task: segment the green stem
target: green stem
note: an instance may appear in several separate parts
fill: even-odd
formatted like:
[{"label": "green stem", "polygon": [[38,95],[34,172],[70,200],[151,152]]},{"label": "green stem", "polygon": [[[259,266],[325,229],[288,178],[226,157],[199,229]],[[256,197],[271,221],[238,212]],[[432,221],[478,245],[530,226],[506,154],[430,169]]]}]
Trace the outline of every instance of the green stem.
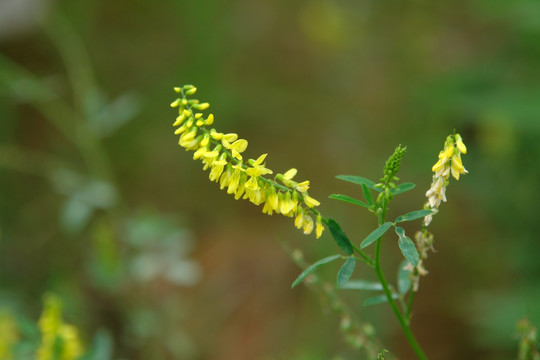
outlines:
[{"label": "green stem", "polygon": [[406,312],[405,317],[406,315],[407,320],[410,321],[412,308],[415,292],[416,291],[410,291]]},{"label": "green stem", "polygon": [[415,353],[419,359],[423,360],[427,360],[426,356],[416,340],[410,328],[409,324],[409,320],[404,317],[399,310],[392,296],[392,293],[386,280],[382,270],[380,261],[381,241],[381,236],[377,241],[376,245],[375,264],[375,271],[380,282],[389,304],[393,311],[404,333],[407,340]]}]

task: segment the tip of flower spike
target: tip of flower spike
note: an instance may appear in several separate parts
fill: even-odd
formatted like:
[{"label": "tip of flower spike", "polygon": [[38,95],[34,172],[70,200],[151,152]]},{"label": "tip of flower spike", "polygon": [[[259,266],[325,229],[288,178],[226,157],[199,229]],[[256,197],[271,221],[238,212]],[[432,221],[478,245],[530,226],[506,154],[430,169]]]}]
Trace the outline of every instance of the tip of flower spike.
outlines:
[{"label": "tip of flower spike", "polygon": [[181,88],[179,87],[174,87],[174,90],[176,93],[180,93],[181,92]]}]

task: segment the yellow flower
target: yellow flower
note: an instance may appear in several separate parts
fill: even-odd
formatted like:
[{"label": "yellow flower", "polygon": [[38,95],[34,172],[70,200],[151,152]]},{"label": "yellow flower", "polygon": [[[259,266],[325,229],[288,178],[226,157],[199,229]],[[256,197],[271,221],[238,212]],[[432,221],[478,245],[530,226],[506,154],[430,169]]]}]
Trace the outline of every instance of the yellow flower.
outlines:
[{"label": "yellow flower", "polygon": [[319,206],[320,204],[320,202],[314,199],[308,195],[306,194],[304,194],[303,197],[304,201],[308,207],[313,208],[311,207]]},{"label": "yellow flower", "polygon": [[79,338],[77,329],[72,325],[64,323],[62,319],[62,306],[60,301],[55,295],[48,295],[45,300],[45,306],[38,323],[42,337],[41,344],[37,351],[36,356],[37,360],[51,360],[56,359],[55,354],[59,354],[59,360],[76,360],[82,355],[83,349]]},{"label": "yellow flower", "polygon": [[304,215],[303,231],[305,235],[311,234],[314,228],[314,222],[311,216],[307,215]]},{"label": "yellow flower", "polygon": [[[462,137],[458,134],[448,136],[445,142],[444,149],[439,153],[438,160],[432,167],[432,171],[434,172],[433,179],[430,189],[426,193],[428,200],[425,207],[431,209],[436,209],[440,206],[441,202],[446,202],[446,188],[449,182],[450,173],[458,181],[461,175],[469,172],[462,165],[461,154],[465,154],[467,150],[463,142]],[[424,217],[424,226],[428,226],[432,220],[434,214]]]},{"label": "yellow flower", "polygon": [[[193,160],[200,160],[203,164],[203,170],[210,170],[209,177],[211,181],[219,182],[220,189],[227,189],[227,194],[234,194],[235,199],[245,198],[256,205],[264,204],[262,211],[270,215],[275,212],[290,217],[295,217],[295,227],[303,229],[304,233],[308,234],[312,232],[315,226],[314,221],[308,214],[309,211],[317,216],[316,234],[318,238],[322,232],[322,226],[319,213],[313,208],[321,204],[308,195],[310,181],[305,181],[298,183],[292,180],[298,171],[294,168],[289,170],[284,174],[277,174],[275,180],[264,177],[274,172],[264,164],[267,154],[263,154],[256,159],[250,159],[244,160],[242,155],[248,147],[248,140],[240,139],[236,133],[222,133],[206,127],[214,124],[214,115],[210,114],[205,119],[203,111],[209,107],[209,103],[200,103],[195,99],[188,99],[188,95],[193,95],[197,90],[192,84],[173,88],[181,97],[172,102],[171,106],[178,109],[178,115],[173,123],[176,135],[180,135],[178,144],[187,150],[194,151]],[[280,181],[283,185],[278,184],[276,180]]]},{"label": "yellow flower", "polygon": [[324,229],[323,225],[322,224],[322,218],[320,214],[318,214],[316,220],[316,238],[320,238]]}]

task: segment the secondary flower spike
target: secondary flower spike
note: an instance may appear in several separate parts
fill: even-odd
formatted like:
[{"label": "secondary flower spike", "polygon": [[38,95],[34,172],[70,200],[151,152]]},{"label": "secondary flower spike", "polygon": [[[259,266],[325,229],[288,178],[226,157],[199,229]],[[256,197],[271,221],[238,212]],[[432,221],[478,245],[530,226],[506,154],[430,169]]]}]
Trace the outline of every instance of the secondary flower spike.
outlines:
[{"label": "secondary flower spike", "polygon": [[209,107],[209,103],[201,103],[197,100],[187,98],[195,93],[197,89],[192,84],[173,88],[181,96],[171,103],[171,107],[178,108],[178,116],[173,124],[176,128],[175,134],[180,135],[179,145],[187,150],[194,151],[193,159],[202,161],[204,170],[210,170],[209,177],[211,181],[219,182],[221,190],[226,190],[228,194],[234,195],[235,199],[246,199],[256,205],[263,205],[262,211],[272,216],[273,212],[295,219],[294,224],[306,234],[311,234],[315,228],[317,239],[323,233],[322,217],[315,208],[321,203],[308,195],[309,181],[297,182],[293,180],[298,170],[292,168],[283,174],[277,174],[273,180],[264,176],[274,174],[272,170],[266,167],[265,160],[268,154],[262,154],[256,159],[244,159],[242,154],[246,151],[248,144],[247,140],[241,139],[234,133],[225,134],[208,127],[214,123],[213,113],[206,116],[202,112]]},{"label": "secondary flower spike", "polygon": [[[461,154],[466,154],[467,150],[462,138],[458,133],[447,137],[444,145],[444,149],[439,153],[437,163],[433,164],[432,171],[434,172],[433,179],[430,189],[426,193],[428,200],[425,207],[429,209],[436,209],[440,206],[441,202],[446,202],[446,188],[449,183],[450,174],[458,181],[461,175],[469,173],[463,166],[461,158]],[[430,224],[433,215],[425,216],[424,225],[427,226]]]}]

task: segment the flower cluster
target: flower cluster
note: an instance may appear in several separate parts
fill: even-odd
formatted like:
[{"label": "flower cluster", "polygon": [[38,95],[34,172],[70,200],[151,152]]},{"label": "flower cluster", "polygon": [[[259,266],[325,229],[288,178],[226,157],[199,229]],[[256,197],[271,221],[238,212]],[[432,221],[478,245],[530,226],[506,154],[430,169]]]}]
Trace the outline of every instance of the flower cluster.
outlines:
[{"label": "flower cluster", "polygon": [[[428,200],[423,208],[428,209],[438,209],[441,203],[447,201],[446,196],[446,188],[449,184],[450,174],[458,181],[460,176],[469,172],[462,165],[461,154],[466,154],[467,150],[462,138],[458,133],[447,137],[443,149],[439,154],[437,163],[432,168],[434,174],[432,183],[430,189],[425,193]],[[425,276],[428,272],[424,267],[424,263],[428,256],[428,251],[433,249],[433,234],[426,230],[433,218],[433,214],[425,217],[422,229],[415,234],[415,241],[420,257],[419,264],[415,267],[409,263],[404,269],[411,271],[411,278],[413,282],[413,291],[418,291],[420,276]]]},{"label": "flower cluster", "polygon": [[36,355],[36,359],[43,360],[61,359],[64,360],[75,360],[79,358],[83,352],[77,329],[72,325],[64,323],[62,319],[62,306],[60,301],[55,295],[47,295],[45,302],[45,306],[38,323],[42,336],[42,341]]},{"label": "flower cluster", "polygon": [[[440,206],[441,201],[446,202],[446,188],[449,183],[450,174],[457,180],[459,180],[460,175],[468,173],[462,163],[461,154],[466,154],[467,149],[463,142],[462,138],[458,133],[447,137],[444,145],[444,149],[439,153],[439,159],[432,169],[434,173],[433,180],[430,188],[426,193],[428,200],[425,207],[431,209],[436,209]],[[432,215],[431,215],[425,217],[423,225],[428,226],[432,219]]]},{"label": "flower cluster", "polygon": [[[178,108],[179,115],[173,124],[176,128],[175,134],[180,136],[179,145],[187,150],[194,151],[193,159],[202,161],[204,170],[210,170],[209,176],[210,180],[219,183],[222,190],[226,189],[227,193],[234,195],[235,199],[246,199],[256,205],[263,205],[262,212],[271,215],[275,213],[295,218],[294,224],[306,234],[310,234],[315,230],[318,239],[323,231],[322,218],[318,211],[313,208],[321,204],[308,195],[309,181],[297,182],[293,180],[298,170],[292,168],[283,174],[277,174],[273,180],[264,176],[274,172],[265,166],[266,154],[262,154],[256,159],[244,159],[242,154],[247,150],[248,142],[244,139],[240,139],[236,133],[222,133],[210,127],[214,121],[213,113],[206,116],[201,112],[209,107],[209,103],[201,103],[195,99],[187,99],[198,90],[192,85],[173,88],[181,96],[171,103],[171,107]],[[315,215],[315,221],[310,214]]]}]

